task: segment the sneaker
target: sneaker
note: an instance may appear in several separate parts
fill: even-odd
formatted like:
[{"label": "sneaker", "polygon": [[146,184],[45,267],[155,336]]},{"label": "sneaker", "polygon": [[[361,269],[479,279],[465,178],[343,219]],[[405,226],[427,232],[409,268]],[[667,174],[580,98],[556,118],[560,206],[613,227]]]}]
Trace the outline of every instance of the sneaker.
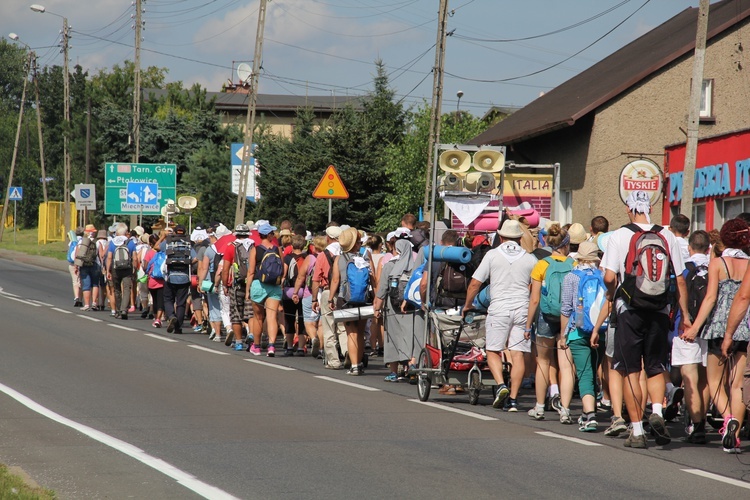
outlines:
[{"label": "sneaker", "polygon": [[136,312],[136,308],[135,306],[131,306],[127,311],[128,313],[132,313]]},{"label": "sneaker", "polygon": [[74,300],[74,308],[78,308],[83,306],[83,302],[80,299],[76,298]]},{"label": "sneaker", "polygon": [[174,332],[175,329],[177,324],[177,318],[175,317],[170,317],[167,323],[167,332],[170,333]]},{"label": "sneaker", "polygon": [[504,407],[504,411],[511,412],[518,412],[518,405],[517,400],[512,398],[507,398]]},{"label": "sneaker", "polygon": [[283,356],[286,357],[290,357],[294,356],[294,352],[293,349],[290,349],[288,348],[284,350]]},{"label": "sneaker", "polygon": [[81,311],[84,312],[92,310],[93,309],[89,306],[87,305],[80,308]]},{"label": "sneaker", "polygon": [[158,319],[157,319],[153,321],[152,326],[156,328],[161,328],[162,325],[160,320]]},{"label": "sneaker", "polygon": [[216,337],[217,335],[215,331],[214,331],[209,334],[209,340],[213,341]]},{"label": "sneaker", "polygon": [[241,351],[244,350],[244,344],[241,342],[235,342],[233,348],[233,350],[237,351]]},{"label": "sneaker", "polygon": [[306,356],[307,352],[307,348],[306,347],[301,349],[298,348],[296,352],[296,356],[298,357],[302,357]]},{"label": "sneaker", "polygon": [[686,434],[684,442],[695,444],[706,444],[707,440],[706,439],[705,422],[693,423],[692,422],[685,428]]},{"label": "sneaker", "polygon": [[598,423],[593,415],[585,419],[583,415],[578,419],[579,431],[584,432],[592,432],[596,431],[598,427]]},{"label": "sneaker", "polygon": [[314,338],[312,341],[312,349],[311,353],[312,357],[317,358],[320,353],[320,342],[318,338]]},{"label": "sneaker", "polygon": [[383,379],[387,382],[398,382],[398,377],[397,373],[393,372],[392,372]]},{"label": "sneaker", "polygon": [[112,309],[110,316],[115,317],[117,316],[117,311],[113,310]]},{"label": "sneaker", "polygon": [[98,306],[98,305],[95,304],[91,306],[91,310],[94,311],[99,311],[103,309]]},{"label": "sneaker", "polygon": [[[225,341],[225,345],[227,346],[231,346],[233,341],[234,335],[234,334],[233,330],[229,330],[226,337]],[[250,341],[252,340],[247,340],[248,343],[252,342]]]},{"label": "sneaker", "polygon": [[343,365],[344,364],[330,365],[332,364],[327,364],[323,367],[326,369],[333,370],[340,370],[344,368]]},{"label": "sneaker", "polygon": [[625,440],[624,445],[626,447],[637,449],[647,449],[647,443],[645,433],[638,436],[633,436],[632,431]]},{"label": "sneaker", "polygon": [[662,446],[669,444],[671,441],[671,437],[667,428],[663,417],[653,412],[648,418],[648,422],[651,428],[651,431],[654,436],[657,445]]},{"label": "sneaker", "polygon": [[561,407],[560,412],[559,411],[560,418],[559,419],[561,424],[569,425],[572,424],[572,419],[570,416],[570,409]]},{"label": "sneaker", "polygon": [[553,410],[559,412],[557,413],[561,413],[563,407],[562,406],[560,396],[559,394],[556,394],[550,397],[550,405]]},{"label": "sneaker", "polygon": [[521,389],[533,389],[533,384],[530,378],[523,378],[521,386]]},{"label": "sneaker", "polygon": [[667,404],[664,409],[664,421],[671,421],[678,415],[679,406],[682,401],[684,395],[684,391],[682,387],[673,387],[669,392],[667,399]]},{"label": "sneaker", "polygon": [[267,349],[267,357],[275,357],[275,346],[271,345],[269,345]]},{"label": "sneaker", "polygon": [[611,411],[611,403],[610,401],[598,400],[596,404],[597,410],[597,411],[604,412]]},{"label": "sneaker", "polygon": [[626,431],[628,427],[624,419],[621,417],[612,416],[610,426],[605,430],[604,435],[611,437],[615,437],[619,436],[622,432]]},{"label": "sneaker", "polygon": [[249,350],[249,352],[253,355],[258,356],[262,354],[261,348],[254,344],[252,344]]},{"label": "sneaker", "polygon": [[539,408],[537,404],[533,408],[528,411],[528,416],[536,420],[544,420],[544,408]]},{"label": "sneaker", "polygon": [[736,436],[739,425],[739,421],[731,416],[725,419],[725,425],[722,431],[722,445],[726,453],[738,453],[739,446],[740,440]]},{"label": "sneaker", "polygon": [[502,407],[504,403],[506,398],[508,398],[510,392],[508,388],[504,383],[498,386],[495,399],[492,405],[494,408],[498,409]]},{"label": "sneaker", "polygon": [[193,329],[193,330],[195,333],[199,333],[201,332],[203,328],[202,325],[196,325]]},{"label": "sneaker", "polygon": [[150,312],[150,311],[147,307],[146,310],[145,308],[141,314],[141,318],[143,319],[146,319],[148,316]]},{"label": "sneaker", "polygon": [[224,342],[226,338],[225,336],[217,335],[218,336],[214,337],[213,342]]},{"label": "sneaker", "polygon": [[126,312],[122,312],[119,318],[122,320],[127,320],[128,318],[128,313]]},{"label": "sneaker", "polygon": [[356,366],[352,366],[346,373],[347,375],[358,376],[362,374],[358,365],[354,365]]}]

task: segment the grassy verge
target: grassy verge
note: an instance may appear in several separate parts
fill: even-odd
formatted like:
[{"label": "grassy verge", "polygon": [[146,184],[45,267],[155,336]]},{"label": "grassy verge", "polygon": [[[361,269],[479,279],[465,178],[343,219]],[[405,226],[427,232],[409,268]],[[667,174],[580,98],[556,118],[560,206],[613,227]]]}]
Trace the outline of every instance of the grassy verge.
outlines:
[{"label": "grassy verge", "polygon": [[3,239],[0,243],[0,249],[11,250],[20,252],[31,255],[38,255],[56,258],[60,260],[65,260],[67,253],[67,242],[55,242],[44,245],[38,244],[37,228],[27,229],[22,229],[17,231],[15,237],[16,242],[14,244],[14,234],[12,228],[6,228],[3,235]]},{"label": "grassy verge", "polygon": [[5,465],[0,464],[0,498],[4,499],[37,500],[50,500],[56,498],[55,493],[50,490],[28,485],[22,477],[11,473]]}]

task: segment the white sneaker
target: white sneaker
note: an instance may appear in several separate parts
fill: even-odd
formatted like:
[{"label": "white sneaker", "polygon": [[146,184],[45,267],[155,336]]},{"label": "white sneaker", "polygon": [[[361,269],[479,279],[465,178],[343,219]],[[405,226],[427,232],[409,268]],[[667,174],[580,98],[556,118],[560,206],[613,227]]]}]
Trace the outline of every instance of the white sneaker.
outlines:
[{"label": "white sneaker", "polygon": [[544,409],[543,407],[540,409],[536,406],[529,410],[528,411],[528,416],[536,420],[543,420],[544,418]]},{"label": "white sneaker", "polygon": [[568,425],[572,424],[572,419],[570,416],[570,410],[567,408],[561,407],[560,414],[560,423]]}]

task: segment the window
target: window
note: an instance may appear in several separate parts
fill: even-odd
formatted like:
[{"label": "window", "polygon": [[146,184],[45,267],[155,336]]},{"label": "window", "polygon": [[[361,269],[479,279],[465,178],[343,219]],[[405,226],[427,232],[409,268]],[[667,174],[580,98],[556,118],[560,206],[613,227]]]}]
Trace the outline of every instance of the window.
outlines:
[{"label": "window", "polygon": [[737,217],[739,214],[750,210],[750,198],[747,197],[743,198],[736,198],[723,200],[721,204],[721,217],[722,223]]},{"label": "window", "polygon": [[691,231],[702,230],[706,230],[706,207],[705,202],[701,204],[693,204],[693,211],[691,219]]},{"label": "window", "polygon": [[699,117],[702,119],[707,118],[713,118],[713,110],[712,106],[713,96],[713,79],[704,79],[702,83],[701,96],[701,105]]},{"label": "window", "polygon": [[562,225],[573,222],[572,213],[572,194],[573,194],[571,190],[561,190],[559,198],[558,215],[558,219]]}]

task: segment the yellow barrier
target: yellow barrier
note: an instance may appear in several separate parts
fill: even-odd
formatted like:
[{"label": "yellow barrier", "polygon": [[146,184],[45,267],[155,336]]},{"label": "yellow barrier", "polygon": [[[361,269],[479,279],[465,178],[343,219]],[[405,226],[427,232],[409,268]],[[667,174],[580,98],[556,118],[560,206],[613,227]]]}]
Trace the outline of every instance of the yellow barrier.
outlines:
[{"label": "yellow barrier", "polygon": [[[64,234],[63,211],[63,202],[49,202],[45,203],[41,203],[39,207],[38,232],[38,244],[45,244],[55,241],[66,241],[66,235]],[[70,217],[69,228],[75,230],[77,213],[75,203],[70,203],[69,213]]]}]

